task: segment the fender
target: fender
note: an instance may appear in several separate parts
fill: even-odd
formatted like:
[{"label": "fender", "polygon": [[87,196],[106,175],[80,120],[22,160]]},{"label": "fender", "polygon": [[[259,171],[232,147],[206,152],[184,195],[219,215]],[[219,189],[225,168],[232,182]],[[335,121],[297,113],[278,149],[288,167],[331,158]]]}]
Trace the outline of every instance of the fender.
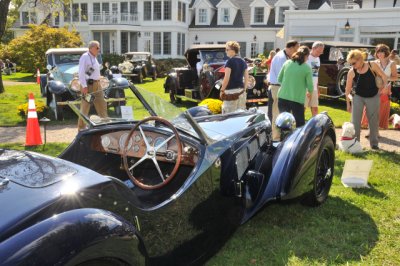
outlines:
[{"label": "fender", "polygon": [[[144,265],[146,256],[143,243],[137,232],[136,228],[123,218],[107,211],[96,209],[77,209],[56,215],[32,226],[25,230],[0,243],[0,264],[3,265],[75,265],[87,261],[104,258],[111,258],[123,261],[131,265]],[[129,254],[122,252],[130,249]]]},{"label": "fender", "polygon": [[176,88],[177,88],[176,84],[178,84],[177,73],[175,72],[171,72],[173,73],[169,73],[165,81],[164,85],[165,93],[167,93],[171,91],[175,91],[176,94]]},{"label": "fender", "polygon": [[43,88],[46,87],[47,83],[47,74],[41,74],[40,77],[40,83],[42,87],[43,85]]},{"label": "fender", "polygon": [[67,89],[65,85],[60,81],[58,81],[52,80],[48,82],[48,87],[50,92],[56,94],[62,94],[67,91]]},{"label": "fender", "polygon": [[297,129],[278,145],[272,157],[272,164],[267,159],[264,165],[257,167],[262,170],[262,174],[267,177],[268,183],[262,194],[254,204],[246,212],[243,218],[242,223],[246,221],[267,202],[273,200],[284,200],[298,197],[312,190],[315,166],[317,159],[319,148],[324,137],[328,136],[332,138],[335,145],[336,143],[336,136],[333,123],[330,117],[325,114],[319,114],[306,123],[303,127]]}]

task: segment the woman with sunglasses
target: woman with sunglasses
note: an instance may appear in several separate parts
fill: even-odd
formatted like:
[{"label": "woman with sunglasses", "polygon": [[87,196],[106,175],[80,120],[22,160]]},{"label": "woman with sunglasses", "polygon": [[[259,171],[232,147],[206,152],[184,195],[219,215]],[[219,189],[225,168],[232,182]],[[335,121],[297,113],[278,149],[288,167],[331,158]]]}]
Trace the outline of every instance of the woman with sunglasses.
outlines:
[{"label": "woman with sunglasses", "polygon": [[225,65],[225,73],[220,92],[220,97],[223,101],[222,108],[222,114],[234,112],[240,109],[245,110],[246,108],[246,90],[248,82],[248,72],[246,63],[239,55],[240,46],[238,42],[234,41],[228,41],[226,44],[226,53],[229,58]]},{"label": "woman with sunglasses", "polygon": [[[384,44],[377,44],[375,51],[375,57],[378,59],[375,61],[386,75],[389,82],[390,81],[397,81],[397,72],[395,63],[389,59],[390,51],[389,47]],[[380,88],[380,100],[379,123],[379,128],[384,129],[388,129],[389,124],[390,108],[391,85],[392,84],[388,83],[387,86]],[[368,127],[368,120],[366,114],[366,109],[364,108],[362,120],[362,127]],[[367,133],[366,137],[370,136]]]},{"label": "woman with sunglasses", "polygon": [[[363,109],[365,106],[370,128],[370,145],[372,149],[379,149],[378,133],[379,121],[379,113],[380,99],[379,90],[375,83],[375,76],[373,71],[382,78],[385,85],[387,84],[387,77],[376,62],[365,62],[361,50],[351,50],[347,56],[347,60],[352,66],[348,73],[346,87],[345,91],[347,107],[348,112],[352,112],[352,122],[355,128],[355,137],[360,140],[361,121]],[[353,87],[355,88],[355,94],[353,98],[350,93]],[[350,102],[352,99],[352,106]]]}]

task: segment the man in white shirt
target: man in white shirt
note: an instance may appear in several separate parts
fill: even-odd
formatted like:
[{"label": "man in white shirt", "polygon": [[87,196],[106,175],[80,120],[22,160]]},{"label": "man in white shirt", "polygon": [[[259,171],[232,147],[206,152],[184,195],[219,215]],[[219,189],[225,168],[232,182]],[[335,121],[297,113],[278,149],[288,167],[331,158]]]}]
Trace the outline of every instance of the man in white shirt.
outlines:
[{"label": "man in white shirt", "polygon": [[312,70],[314,89],[312,94],[311,97],[305,97],[305,108],[310,107],[312,115],[313,116],[317,115],[318,113],[318,107],[319,103],[318,99],[319,97],[318,82],[318,76],[320,65],[320,60],[319,56],[323,53],[324,49],[324,43],[320,42],[321,41],[317,41],[313,43],[311,51],[307,62],[310,66]]},{"label": "man in white shirt", "polygon": [[[79,79],[81,86],[82,97],[81,104],[81,113],[87,116],[89,113],[91,102],[90,97],[94,97],[93,103],[95,107],[97,113],[101,118],[107,117],[107,104],[104,98],[104,93],[101,88],[99,80],[100,80],[100,65],[96,58],[99,52],[100,48],[99,42],[95,41],[90,41],[88,47],[89,51],[85,53],[80,57],[79,64]],[[82,119],[79,118],[78,123],[78,130],[85,129],[85,125]]]},{"label": "man in white shirt", "polygon": [[271,121],[272,127],[272,135],[273,141],[280,141],[280,135],[278,130],[275,124],[275,121],[278,115],[279,115],[278,100],[277,96],[280,85],[278,81],[278,76],[281,69],[286,60],[290,59],[292,55],[297,51],[299,47],[299,43],[295,40],[291,40],[286,43],[285,49],[279,51],[274,57],[271,63],[271,68],[269,74],[269,82],[270,84],[268,90],[268,116]]}]

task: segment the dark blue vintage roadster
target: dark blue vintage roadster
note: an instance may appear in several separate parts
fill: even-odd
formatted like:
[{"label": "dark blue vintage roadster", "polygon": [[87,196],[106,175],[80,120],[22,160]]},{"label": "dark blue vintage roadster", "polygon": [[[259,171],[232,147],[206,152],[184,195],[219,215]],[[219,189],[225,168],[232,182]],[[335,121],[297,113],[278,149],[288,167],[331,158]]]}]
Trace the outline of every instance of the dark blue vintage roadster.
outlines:
[{"label": "dark blue vintage roadster", "polygon": [[[335,157],[334,150],[336,139],[332,120],[325,114],[319,114],[301,128],[294,128],[293,119],[289,114],[282,114],[277,121],[281,134],[281,142],[271,142],[271,123],[262,111],[255,109],[224,115],[209,115],[206,108],[197,107],[183,112],[146,91],[132,86],[126,91],[127,103],[118,117],[101,118],[94,115],[84,116],[78,113],[87,123],[89,129],[81,131],[67,149],[57,158],[24,151],[0,150],[0,265],[183,265],[204,263],[228,238],[240,224],[244,223],[257,213],[267,202],[294,199],[312,206],[320,205],[327,199],[332,181]],[[71,102],[72,110],[78,111]]]}]

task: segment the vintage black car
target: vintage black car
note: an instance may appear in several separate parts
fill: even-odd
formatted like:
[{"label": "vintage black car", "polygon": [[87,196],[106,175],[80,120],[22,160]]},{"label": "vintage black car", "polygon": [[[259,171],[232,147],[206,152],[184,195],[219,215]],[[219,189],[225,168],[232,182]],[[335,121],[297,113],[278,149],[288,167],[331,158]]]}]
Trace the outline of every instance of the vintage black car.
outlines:
[{"label": "vintage black car", "polygon": [[[82,54],[88,51],[88,48],[53,48],[46,51],[47,67],[48,73],[40,75],[40,87],[42,96],[46,98],[46,103],[54,113],[55,120],[63,120],[64,118],[65,101],[79,100],[81,96],[80,83],[78,78],[79,64],[79,60]],[[120,107],[125,102],[117,99],[124,99],[124,88],[128,87],[130,83],[125,79],[120,77],[113,79],[109,75],[109,78],[105,77],[101,77],[100,82],[102,88],[105,92],[105,96],[108,102],[108,106],[112,106],[115,108],[115,112],[120,113]],[[98,56],[99,63],[102,62],[100,53]]]},{"label": "vintage black car", "polygon": [[[319,71],[318,84],[321,96],[337,98],[344,96],[345,89],[347,78],[347,74],[351,66],[346,62],[346,58],[349,51],[355,49],[359,49],[368,53],[374,46],[365,44],[349,42],[329,41],[324,41],[325,46],[323,54],[320,57],[321,65]],[[300,45],[306,45],[311,48],[314,41],[303,41]],[[369,60],[374,60],[373,56],[370,56]]]},{"label": "vintage black car", "polygon": [[[85,116],[78,113],[88,124],[89,129],[80,131],[68,148],[57,158],[26,151],[0,150],[0,259],[1,265],[184,265],[191,263],[201,264],[223,244],[239,225],[244,223],[257,213],[267,202],[292,199],[314,206],[322,204],[328,197],[334,171],[336,140],[334,126],[328,115],[320,114],[311,119],[302,128],[294,128],[294,117],[285,112],[276,120],[282,134],[280,142],[271,142],[271,124],[264,112],[257,108],[223,115],[207,115],[207,107],[195,107],[182,113],[177,107],[158,98],[146,90],[131,86],[131,90],[126,91],[127,103],[120,117],[101,118],[94,115]],[[77,107],[71,103],[72,110],[79,112]]]},{"label": "vintage black car", "polygon": [[[225,44],[214,44],[212,45],[194,45],[185,52],[185,56],[188,64],[186,67],[175,68],[171,70],[166,79],[164,84],[165,92],[170,94],[171,102],[176,102],[182,99],[198,102],[206,98],[219,98],[219,90],[221,86],[224,75],[224,66],[228,58],[225,52]],[[247,90],[248,103],[267,102],[266,88],[263,82],[266,76],[257,66],[257,62],[246,59],[250,76],[249,84]]]},{"label": "vintage black car", "polygon": [[154,80],[158,79],[157,78],[157,69],[156,64],[150,52],[129,52],[124,54],[125,58],[124,62],[118,65],[118,67],[123,76],[129,78],[133,82],[143,83],[144,78],[150,77]]}]

